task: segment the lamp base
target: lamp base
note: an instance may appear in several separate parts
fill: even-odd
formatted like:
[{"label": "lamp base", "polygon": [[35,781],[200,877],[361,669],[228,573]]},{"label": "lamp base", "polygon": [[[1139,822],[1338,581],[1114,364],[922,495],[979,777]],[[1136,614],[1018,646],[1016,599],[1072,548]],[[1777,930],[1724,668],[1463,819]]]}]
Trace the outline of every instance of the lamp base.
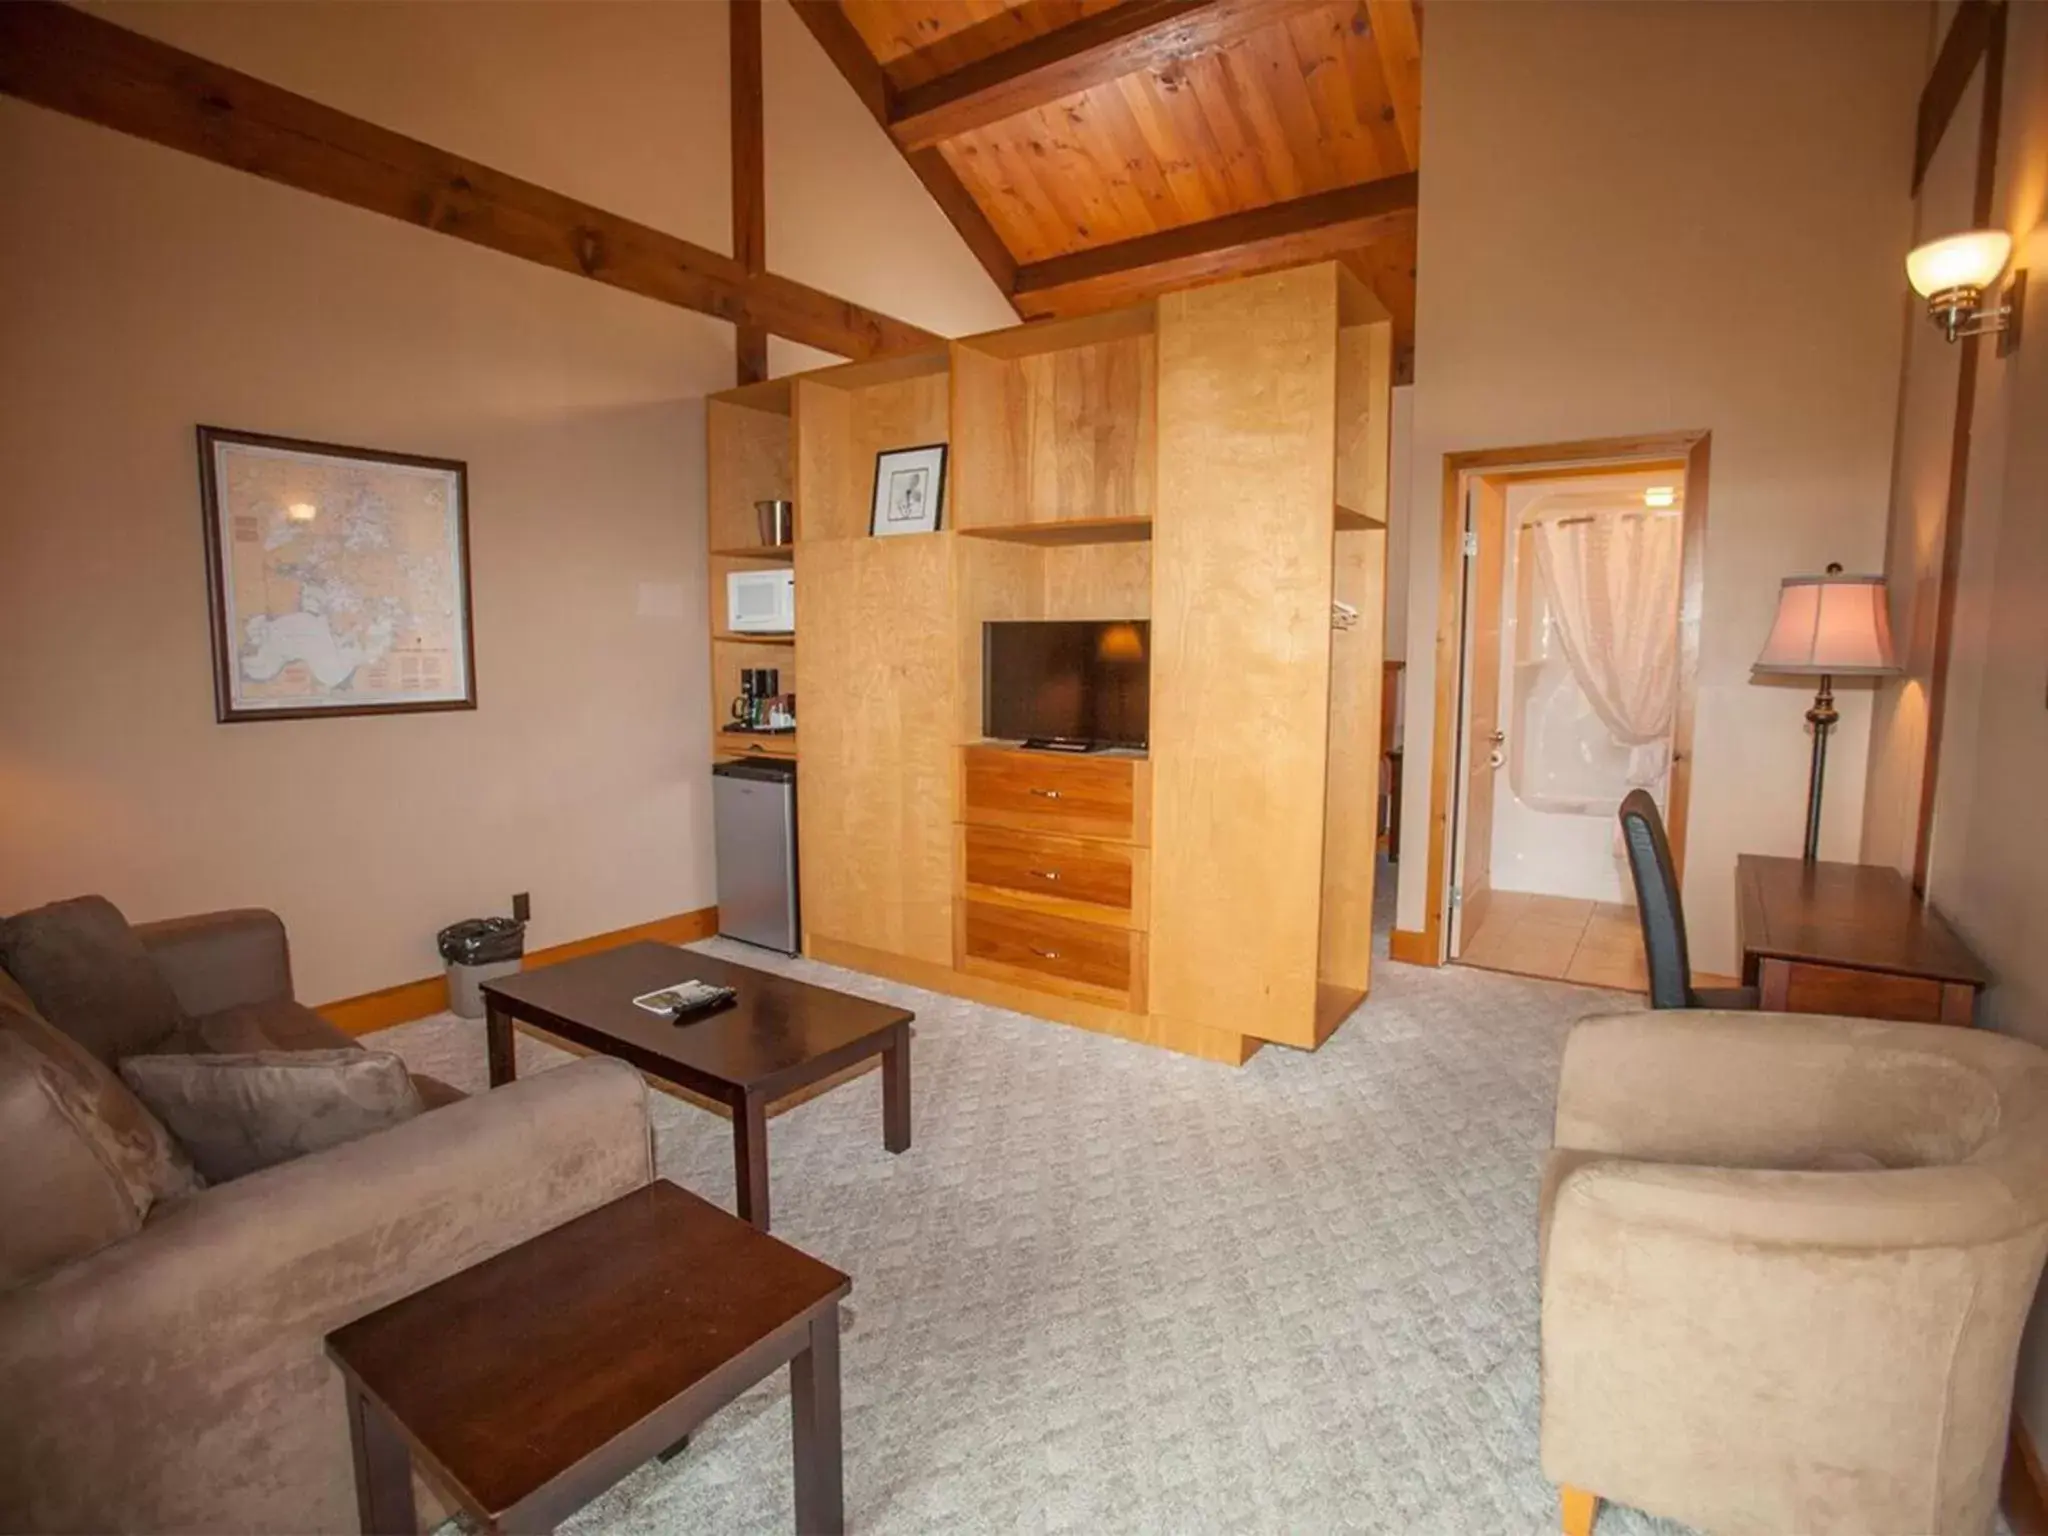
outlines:
[{"label": "lamp base", "polygon": [[1831,676],[1823,673],[1813,706],[1806,712],[1805,719],[1814,728],[1803,857],[1806,863],[1817,863],[1828,734],[1840,718],[1834,703]]}]

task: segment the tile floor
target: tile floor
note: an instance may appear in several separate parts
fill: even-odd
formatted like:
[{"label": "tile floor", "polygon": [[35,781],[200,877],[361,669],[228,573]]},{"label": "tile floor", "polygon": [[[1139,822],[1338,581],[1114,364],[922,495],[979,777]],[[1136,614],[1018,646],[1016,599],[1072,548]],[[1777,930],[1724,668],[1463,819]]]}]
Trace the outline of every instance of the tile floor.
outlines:
[{"label": "tile floor", "polygon": [[1647,991],[1648,982],[1637,915],[1634,906],[1535,894],[1497,891],[1492,893],[1477,928],[1467,936],[1457,962],[1490,970],[1640,993]]}]

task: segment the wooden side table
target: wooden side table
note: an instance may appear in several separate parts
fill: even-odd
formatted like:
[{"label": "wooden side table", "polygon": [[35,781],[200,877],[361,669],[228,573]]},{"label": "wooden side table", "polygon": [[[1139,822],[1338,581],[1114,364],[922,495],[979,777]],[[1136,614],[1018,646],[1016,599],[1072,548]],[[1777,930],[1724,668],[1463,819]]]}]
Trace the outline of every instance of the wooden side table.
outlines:
[{"label": "wooden side table", "polygon": [[326,1343],[345,1383],[363,1531],[415,1536],[411,1474],[414,1460],[490,1532],[547,1531],[786,1363],[791,1377],[796,1530],[802,1533],[843,1531],[838,1305],[851,1289],[850,1278],[665,1181],[659,1181],[341,1328]]},{"label": "wooden side table", "polygon": [[1978,999],[1992,978],[1955,932],[1894,868],[1745,854],[1737,859],[1737,919],[1743,983],[1757,987],[1765,1011],[1812,1013],[1967,1026],[1974,1023]]}]

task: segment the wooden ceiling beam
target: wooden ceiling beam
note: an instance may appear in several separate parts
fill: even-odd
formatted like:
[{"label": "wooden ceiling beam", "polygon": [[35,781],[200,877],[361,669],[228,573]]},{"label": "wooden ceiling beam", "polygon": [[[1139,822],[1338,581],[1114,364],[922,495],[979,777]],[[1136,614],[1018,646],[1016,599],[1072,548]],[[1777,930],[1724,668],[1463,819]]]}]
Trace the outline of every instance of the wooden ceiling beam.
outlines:
[{"label": "wooden ceiling beam", "polygon": [[1935,62],[1919,98],[1916,121],[1916,135],[1911,191],[1916,196],[1948,125],[1989,46],[1993,29],[1993,7],[1989,0],[1959,0]]},{"label": "wooden ceiling beam", "polygon": [[431,146],[80,11],[46,2],[0,5],[0,92],[272,181],[673,305],[768,331],[842,356],[861,359],[928,347],[941,341],[935,334],[787,278],[748,271],[744,262]]},{"label": "wooden ceiling beam", "polygon": [[[732,234],[734,255],[750,275],[766,272],[765,222],[766,218],[764,102],[761,0],[727,0],[730,67],[730,119]],[[763,381],[768,377],[768,332],[760,326],[743,324],[736,329],[736,375],[740,386]]]},{"label": "wooden ceiling beam", "polygon": [[1409,173],[1224,216],[1019,267],[1015,295],[1020,310],[1033,317],[1081,314],[1168,289],[1336,257],[1373,242],[1412,217],[1418,205],[1419,176]]},{"label": "wooden ceiling beam", "polygon": [[[937,148],[905,149],[899,144],[907,164],[1005,297],[1009,296],[1017,274],[1016,258]],[[797,15],[880,127],[887,133],[897,108],[897,95],[882,65],[878,63],[837,0],[791,0]]]},{"label": "wooden ceiling beam", "polygon": [[1158,68],[1286,20],[1293,13],[1330,5],[1331,0],[1125,0],[1120,4],[899,93],[885,126],[905,151],[928,149],[962,134],[1140,71]]}]

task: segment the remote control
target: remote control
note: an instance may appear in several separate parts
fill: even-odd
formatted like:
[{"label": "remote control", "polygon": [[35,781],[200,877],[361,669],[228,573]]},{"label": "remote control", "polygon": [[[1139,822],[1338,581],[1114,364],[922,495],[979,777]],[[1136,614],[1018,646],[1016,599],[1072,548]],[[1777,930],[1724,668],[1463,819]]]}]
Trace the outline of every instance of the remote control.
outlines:
[{"label": "remote control", "polygon": [[690,1022],[734,1006],[737,1000],[735,990],[729,987],[714,986],[697,980],[688,980],[633,999],[635,1006],[665,1017],[677,1024]]}]

